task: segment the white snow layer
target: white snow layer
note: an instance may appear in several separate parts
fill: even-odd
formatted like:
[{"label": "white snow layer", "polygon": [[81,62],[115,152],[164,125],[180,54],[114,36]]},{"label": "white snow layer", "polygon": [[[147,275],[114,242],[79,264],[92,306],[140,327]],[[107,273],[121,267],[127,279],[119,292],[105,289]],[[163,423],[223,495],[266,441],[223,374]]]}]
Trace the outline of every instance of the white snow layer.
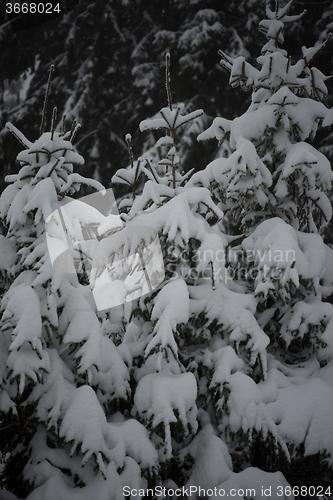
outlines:
[{"label": "white snow layer", "polygon": [[140,416],[149,422],[151,419],[151,424],[152,428],[156,428],[160,423],[164,424],[164,428],[166,445],[166,458],[172,457],[172,449],[170,428],[170,424],[175,423],[179,421],[182,425],[186,437],[190,429],[195,432],[198,424],[196,419],[197,413],[196,401],[197,391],[197,386],[195,378],[192,373],[184,373],[176,375],[162,372],[145,375],[140,381],[137,388],[134,401],[138,412]]}]

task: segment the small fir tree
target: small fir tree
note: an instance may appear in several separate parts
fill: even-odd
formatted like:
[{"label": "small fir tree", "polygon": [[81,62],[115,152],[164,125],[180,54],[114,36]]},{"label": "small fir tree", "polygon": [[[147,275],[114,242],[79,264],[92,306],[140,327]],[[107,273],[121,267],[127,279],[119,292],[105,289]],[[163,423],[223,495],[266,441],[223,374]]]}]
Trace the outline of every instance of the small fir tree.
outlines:
[{"label": "small fir tree", "polygon": [[1,248],[7,252],[6,258],[1,258],[1,271],[6,280],[5,293],[1,301],[1,374],[0,413],[2,437],[1,448],[3,460],[1,498],[10,499],[14,497],[45,500],[90,499],[94,496],[99,499],[123,499],[122,484],[129,484],[136,488],[145,487],[157,464],[157,452],[149,440],[147,430],[137,421],[117,414],[117,409],[126,407],[130,398],[128,355],[126,351],[120,352],[96,310],[89,287],[80,284],[76,273],[66,274],[55,270],[51,264],[45,234],[45,222],[52,212],[70,201],[83,183],[101,191],[104,187],[97,181],[85,179],[73,171],[74,165],[83,165],[83,159],[75,150],[72,142],[79,125],[74,123],[70,132],[55,130],[56,118],[54,110],[50,132],[44,132],[49,89],[52,69],[47,90],[39,139],[31,142],[11,124],[6,125],[25,148],[18,156],[21,167],[19,173],[6,179],[10,184],[1,196],[1,216],[8,233],[0,239]]}]

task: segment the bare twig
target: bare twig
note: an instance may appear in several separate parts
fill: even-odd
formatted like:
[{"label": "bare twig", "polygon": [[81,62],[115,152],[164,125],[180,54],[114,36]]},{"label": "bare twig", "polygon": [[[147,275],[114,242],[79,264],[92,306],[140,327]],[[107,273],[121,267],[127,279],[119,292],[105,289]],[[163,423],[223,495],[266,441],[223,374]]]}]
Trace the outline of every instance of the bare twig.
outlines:
[{"label": "bare twig", "polygon": [[55,68],[54,65],[51,65],[49,73],[49,77],[48,79],[43,108],[42,113],[42,117],[40,129],[40,136],[44,133],[46,118],[48,101],[50,90],[51,82],[53,73]]},{"label": "bare twig", "polygon": [[63,136],[65,133],[65,124],[66,116],[64,113],[62,117],[61,133],[60,135]]},{"label": "bare twig", "polygon": [[166,78],[166,84],[167,100],[170,110],[172,110],[172,104],[171,87],[170,68],[170,53],[167,53],[166,56],[166,68],[165,72]]},{"label": "bare twig", "polygon": [[51,124],[51,140],[53,140],[55,125],[56,125],[57,113],[57,107],[54,107],[53,110]]}]

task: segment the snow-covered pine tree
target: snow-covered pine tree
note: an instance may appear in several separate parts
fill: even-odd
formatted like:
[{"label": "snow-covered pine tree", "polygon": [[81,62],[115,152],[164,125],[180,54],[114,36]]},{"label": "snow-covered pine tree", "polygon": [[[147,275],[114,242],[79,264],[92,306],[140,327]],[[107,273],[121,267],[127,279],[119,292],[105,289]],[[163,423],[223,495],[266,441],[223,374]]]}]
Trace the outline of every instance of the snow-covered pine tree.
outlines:
[{"label": "snow-covered pine tree", "polygon": [[[325,46],[327,41],[315,47],[302,47],[302,57],[294,63],[282,47],[284,26],[299,19],[304,15],[290,15],[292,0],[282,7],[277,0],[273,9],[268,5],[266,10],[267,18],[260,23],[260,30],[268,37],[255,68],[242,57],[232,58],[220,51],[222,66],[231,71],[230,84],[252,90],[252,104],[243,115],[231,121],[217,117],[210,128],[199,136],[199,140],[214,138],[221,142],[228,141],[232,154],[227,158],[219,158],[191,178],[193,185],[209,186],[228,218],[243,231],[228,247],[226,255],[228,271],[244,300],[251,301],[257,325],[264,331],[268,341],[260,361],[242,356],[241,351],[244,340],[235,327],[225,338],[225,342],[234,346],[235,350],[228,360],[229,365],[234,356],[237,362],[223,385],[216,388],[222,399],[213,401],[214,415],[220,415],[216,425],[229,447],[236,471],[252,465],[266,471],[282,471],[292,485],[329,487],[332,495],[333,433],[332,417],[333,413],[333,305],[327,300],[333,290],[333,252],[324,242],[318,231],[331,219],[332,209],[326,194],[332,187],[333,174],[328,159],[310,144],[320,124],[327,126],[333,124],[333,110],[328,109],[321,100],[327,95],[326,76],[311,64],[316,56]],[[222,302],[215,320],[225,331]],[[200,364],[201,371],[208,368],[207,358],[203,357]],[[221,362],[221,370],[228,366]]]},{"label": "snow-covered pine tree", "polygon": [[145,487],[157,464],[157,452],[148,438],[148,431],[137,421],[117,413],[117,408],[123,408],[124,415],[130,398],[128,355],[118,350],[103,324],[103,317],[98,317],[89,287],[79,283],[76,273],[67,274],[56,271],[51,264],[45,234],[45,221],[52,212],[70,201],[83,183],[100,191],[103,187],[99,182],[84,178],[73,171],[74,165],[82,165],[83,159],[75,150],[72,142],[79,125],[74,124],[70,132],[55,130],[56,118],[54,109],[50,133],[44,131],[49,88],[48,84],[40,133],[37,141],[31,142],[11,123],[6,125],[25,148],[17,157],[21,166],[19,173],[6,179],[10,184],[1,196],[1,217],[7,231],[5,236],[1,236],[1,268],[5,292],[1,301],[0,370],[0,421],[2,462],[0,499],[28,498],[32,500],[96,499],[100,500],[123,499],[122,484],[128,484],[136,488]]},{"label": "snow-covered pine tree", "polygon": [[[159,454],[159,477],[155,484],[172,485],[171,478],[183,481],[182,470],[178,466],[178,451],[184,439],[192,439],[197,429],[196,382],[193,374],[186,371],[179,353],[186,338],[179,338],[181,326],[188,322],[190,314],[187,282],[192,279],[187,276],[191,266],[191,256],[197,246],[203,246],[207,238],[222,246],[221,235],[214,235],[205,219],[207,214],[220,218],[222,214],[212,201],[209,191],[204,188],[187,188],[186,184],[193,171],[181,174],[181,164],[176,148],[177,140],[176,136],[179,128],[202,115],[202,109],[184,115],[184,104],[173,105],[170,87],[170,55],[166,54],[166,86],[168,106],[161,109],[157,117],[141,122],[140,131],[164,130],[166,134],[158,139],[153,157],[146,154],[134,163],[130,136],[125,136],[129,147],[131,164],[129,169],[119,169],[111,181],[116,184],[125,184],[131,187],[131,199],[125,199],[119,204],[126,227],[139,225],[151,227],[158,233],[164,251],[166,280],[158,291],[141,300],[134,309],[130,320],[125,326],[124,342],[133,353],[133,367],[134,405],[132,412],[147,428]],[[146,177],[141,194],[137,184],[141,177]]]},{"label": "snow-covered pine tree", "polygon": [[[252,294],[244,294],[244,288],[232,281],[225,268],[225,249],[232,239],[224,235],[219,224],[223,214],[206,187],[194,185],[192,173],[181,174],[181,163],[176,151],[178,127],[199,115],[201,111],[184,114],[182,105],[172,105],[170,86],[169,59],[167,54],[166,82],[168,106],[160,111],[159,117],[143,121],[140,125],[141,131],[165,129],[166,135],[157,140],[157,147],[162,149],[160,161],[140,158],[136,163],[132,157],[130,168],[118,170],[112,182],[126,184],[131,187],[131,200],[122,200],[123,218],[128,229],[133,225],[149,226],[158,233],[164,250],[166,279],[161,287],[145,298],[141,298],[124,327],[122,346],[131,352],[133,360],[131,385],[134,395],[131,415],[145,425],[158,452],[159,465],[156,483],[172,490],[177,487],[192,488],[192,497],[198,497],[198,488],[210,489],[219,486],[228,492],[232,488],[257,488],[264,486],[287,486],[287,481],[280,472],[267,472],[251,466],[248,450],[243,450],[247,460],[241,465],[237,461],[237,426],[243,409],[247,411],[245,418],[250,418],[249,411],[258,409],[262,433],[269,439],[269,431],[283,445],[275,430],[273,420],[255,394],[257,385],[252,376],[257,370],[264,376],[267,370],[267,347],[269,340],[255,318],[257,301]],[[142,193],[135,191],[140,174],[146,177]],[[232,458],[236,449],[236,462],[233,467]],[[207,171],[201,177],[208,179]]]},{"label": "snow-covered pine tree", "polygon": [[[316,23],[321,32],[320,38],[321,42],[329,37],[333,30],[333,5],[329,4],[324,10],[322,18]],[[326,137],[320,139],[320,151],[325,154],[332,164],[333,160],[333,131],[332,127],[328,127]],[[323,235],[325,241],[333,248],[333,217],[328,225],[324,228]],[[321,61],[325,63],[325,68],[331,68],[333,65],[333,50],[325,50]],[[326,104],[333,107],[333,92],[330,92],[327,98]],[[333,204],[333,191],[328,195],[332,204]],[[332,47],[332,37],[330,43]],[[325,70],[329,72],[329,69]]]},{"label": "snow-covered pine tree", "polygon": [[[123,201],[125,226],[147,226],[159,233],[165,251],[166,281],[160,289],[139,300],[130,317],[122,306],[108,313],[101,327],[85,289],[73,276],[58,275],[46,261],[43,219],[53,210],[68,188],[83,179],[66,174],[67,165],[51,141],[63,141],[74,154],[65,137],[53,131],[42,151],[11,127],[27,148],[22,154],[24,174],[19,173],[2,197],[9,225],[5,244],[16,252],[4,265],[3,274],[8,277],[3,304],[1,422],[13,426],[13,439],[7,450],[3,498],[10,498],[9,489],[30,499],[123,499],[122,485],[134,488],[157,485],[213,489],[243,488],[238,498],[254,496],[244,491],[254,487],[260,499],[262,487],[270,487],[282,498],[293,498],[284,475],[293,485],[300,470],[308,476],[299,478],[299,484],[328,485],[332,445],[332,352],[331,329],[332,307],[321,299],[331,293],[332,254],[316,233],[307,232],[306,217],[297,211],[292,185],[285,176],[288,154],[298,142],[286,124],[285,114],[293,124],[300,115],[291,113],[301,103],[312,105],[312,98],[295,95],[296,85],[291,84],[293,101],[277,105],[268,99],[281,97],[270,78],[261,89],[259,79],[250,84],[260,86],[249,112],[233,122],[221,121],[206,136],[227,132],[233,151],[243,147],[247,164],[237,155],[208,166],[202,174],[181,174],[176,148],[178,127],[200,113],[184,115],[182,106],[173,106],[168,86],[168,107],[163,109],[158,119],[143,121],[142,130],[163,128],[168,133],[157,144],[166,150],[160,163],[146,160],[131,164],[134,170],[120,170],[114,179],[131,186],[131,202]],[[228,250],[237,240],[222,233],[219,220],[223,215],[220,207],[244,220],[245,235],[239,235],[240,245],[230,250],[229,271],[224,268]],[[245,209],[235,204],[235,196],[223,196],[230,168],[241,165],[245,173],[239,172]],[[304,167],[316,170],[307,182],[330,182],[330,174],[321,178],[316,169],[325,169],[325,161],[306,143],[301,144],[308,149]],[[268,35],[274,41],[274,28],[294,18],[277,7],[275,13],[268,9]],[[261,119],[268,119],[268,127],[249,138],[236,135],[252,128],[256,112],[267,106]],[[51,177],[54,203],[43,212],[45,201],[37,187]],[[29,311],[39,312],[41,327],[32,331],[24,328]],[[261,57],[272,58],[267,74],[273,76],[275,52],[283,56],[276,42]],[[273,190],[285,182],[284,206],[269,207],[281,197]],[[265,137],[279,156],[265,156]],[[234,275],[238,260],[243,259],[245,276]],[[140,173],[147,178],[141,196],[137,190]],[[20,294],[21,287],[30,298],[28,310]],[[280,272],[263,274],[264,265]],[[252,182],[248,189],[245,176],[251,171]],[[301,85],[306,76],[298,75],[296,82]],[[9,270],[13,263],[18,266],[11,277]],[[209,188],[221,205],[214,204]],[[280,87],[288,90],[289,78]],[[21,478],[17,488],[12,476]],[[297,259],[288,260],[295,250]],[[317,220],[310,219],[312,231]],[[261,283],[270,279],[266,289]]]}]

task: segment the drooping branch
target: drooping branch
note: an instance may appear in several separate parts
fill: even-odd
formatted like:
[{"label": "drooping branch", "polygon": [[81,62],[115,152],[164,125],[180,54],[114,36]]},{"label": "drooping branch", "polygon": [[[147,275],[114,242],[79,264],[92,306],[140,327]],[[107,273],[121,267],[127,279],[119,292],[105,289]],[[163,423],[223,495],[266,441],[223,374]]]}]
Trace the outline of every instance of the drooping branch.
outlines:
[{"label": "drooping branch", "polygon": [[329,33],[328,36],[320,46],[315,48],[315,52],[313,50],[309,58],[307,56],[307,49],[304,47],[302,47],[303,58],[305,65],[305,67],[309,67],[310,65],[314,60],[322,51],[330,40],[332,36],[332,33]]},{"label": "drooping branch", "polygon": [[32,145],[32,143],[25,137],[23,133],[16,128],[12,123],[8,122],[6,123],[6,127],[12,134],[24,147],[26,149],[30,148]]}]

